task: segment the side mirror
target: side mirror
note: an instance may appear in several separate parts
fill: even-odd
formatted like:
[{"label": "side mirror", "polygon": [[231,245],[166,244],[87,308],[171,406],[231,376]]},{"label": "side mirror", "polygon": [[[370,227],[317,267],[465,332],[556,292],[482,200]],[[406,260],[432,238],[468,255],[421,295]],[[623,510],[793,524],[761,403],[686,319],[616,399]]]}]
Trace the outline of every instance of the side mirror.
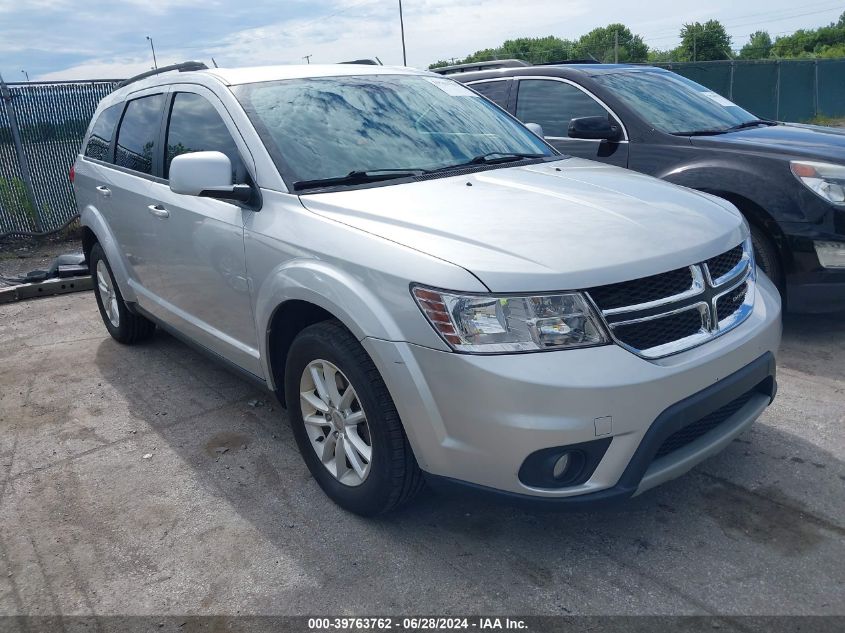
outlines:
[{"label": "side mirror", "polygon": [[568,134],[570,138],[585,139],[596,139],[610,141],[617,141],[621,136],[621,128],[607,116],[591,116],[571,119],[568,128]]},{"label": "side mirror", "polygon": [[223,153],[215,151],[202,151],[177,155],[171,162],[169,170],[169,186],[172,191],[180,194],[226,200],[234,200],[247,203],[252,197],[252,188],[247,184],[232,184],[232,168],[230,159]]},{"label": "side mirror", "polygon": [[536,123],[526,123],[525,126],[527,128],[533,133],[537,136],[542,139],[544,138],[544,134],[542,126]]}]

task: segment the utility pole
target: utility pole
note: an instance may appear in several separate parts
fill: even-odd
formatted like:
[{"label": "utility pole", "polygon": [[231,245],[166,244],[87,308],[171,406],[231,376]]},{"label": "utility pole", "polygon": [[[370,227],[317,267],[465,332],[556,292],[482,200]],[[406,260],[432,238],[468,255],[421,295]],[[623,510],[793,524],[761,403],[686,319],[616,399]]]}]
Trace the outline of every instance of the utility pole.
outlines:
[{"label": "utility pole", "polygon": [[305,59],[310,66],[310,58],[314,55],[310,54],[302,57],[302,59]]},{"label": "utility pole", "polygon": [[27,82],[31,81],[27,71],[25,70],[21,70],[21,73],[24,74],[25,77]]},{"label": "utility pole", "polygon": [[406,50],[405,41],[404,26],[402,4],[402,0],[398,0],[399,2],[399,10],[400,24],[402,44],[403,58],[403,65],[407,66]]},{"label": "utility pole", "polygon": [[156,57],[153,40],[150,36],[146,36],[146,38],[149,42],[151,47],[153,59],[154,61],[154,69],[157,69],[157,62]]},{"label": "utility pole", "polygon": [[614,30],[614,63],[618,65],[618,30]]}]

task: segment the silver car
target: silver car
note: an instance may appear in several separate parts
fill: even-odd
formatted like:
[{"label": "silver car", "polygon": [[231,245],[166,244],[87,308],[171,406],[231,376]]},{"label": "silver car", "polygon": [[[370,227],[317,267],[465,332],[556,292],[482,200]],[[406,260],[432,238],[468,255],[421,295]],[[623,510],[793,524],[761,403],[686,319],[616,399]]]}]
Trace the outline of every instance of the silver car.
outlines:
[{"label": "silver car", "polygon": [[780,339],[780,303],[774,286],[755,266],[746,222],[730,203],[629,171],[559,154],[507,113],[451,79],[412,69],[350,65],[213,69],[191,62],[129,80],[100,103],[73,169],[85,246],[105,327],[116,340],[129,344],[146,340],[161,326],[275,393],[286,408],[298,446],[312,475],[331,499],[362,516],[386,512],[409,500],[425,482],[550,505],[593,505],[629,498],[685,472],[748,428],[775,397],[775,355]]}]

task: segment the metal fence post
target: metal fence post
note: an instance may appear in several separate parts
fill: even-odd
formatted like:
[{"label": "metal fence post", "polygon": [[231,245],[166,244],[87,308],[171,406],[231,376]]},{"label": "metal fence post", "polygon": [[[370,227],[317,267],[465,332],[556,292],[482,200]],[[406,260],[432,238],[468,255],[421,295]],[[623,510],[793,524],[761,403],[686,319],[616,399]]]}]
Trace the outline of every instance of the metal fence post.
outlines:
[{"label": "metal fence post", "polygon": [[0,74],[0,94],[7,114],[16,155],[19,164],[19,168],[28,199],[34,212],[34,218],[36,225],[36,231],[39,232],[43,231],[41,212],[36,199],[33,187],[31,175],[28,162],[24,152],[14,107],[12,104],[12,95]]},{"label": "metal fence post", "polygon": [[781,64],[780,60],[776,60],[777,75],[776,90],[776,111],[775,120],[778,121],[780,120],[779,114],[780,108],[780,102],[781,80]]},{"label": "metal fence post", "polygon": [[814,118],[818,118],[820,114],[819,103],[819,62],[817,58],[814,62]]}]

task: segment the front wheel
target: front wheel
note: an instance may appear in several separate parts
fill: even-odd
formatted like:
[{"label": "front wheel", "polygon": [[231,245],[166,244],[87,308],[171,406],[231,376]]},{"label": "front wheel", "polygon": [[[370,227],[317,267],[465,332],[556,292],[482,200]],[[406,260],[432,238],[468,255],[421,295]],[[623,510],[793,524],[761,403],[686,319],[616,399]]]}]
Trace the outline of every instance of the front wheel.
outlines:
[{"label": "front wheel", "polygon": [[758,265],[779,289],[783,288],[782,271],[779,255],[775,246],[771,240],[765,232],[752,223],[750,226],[755,259]]},{"label": "front wheel", "polygon": [[394,509],[411,499],[422,486],[422,474],[417,464],[392,399],[378,371],[369,356],[350,332],[337,321],[326,321],[308,327],[297,336],[289,351],[285,372],[285,393],[292,429],[300,451],[311,473],[328,496],[346,510],[365,516],[377,515]]}]

